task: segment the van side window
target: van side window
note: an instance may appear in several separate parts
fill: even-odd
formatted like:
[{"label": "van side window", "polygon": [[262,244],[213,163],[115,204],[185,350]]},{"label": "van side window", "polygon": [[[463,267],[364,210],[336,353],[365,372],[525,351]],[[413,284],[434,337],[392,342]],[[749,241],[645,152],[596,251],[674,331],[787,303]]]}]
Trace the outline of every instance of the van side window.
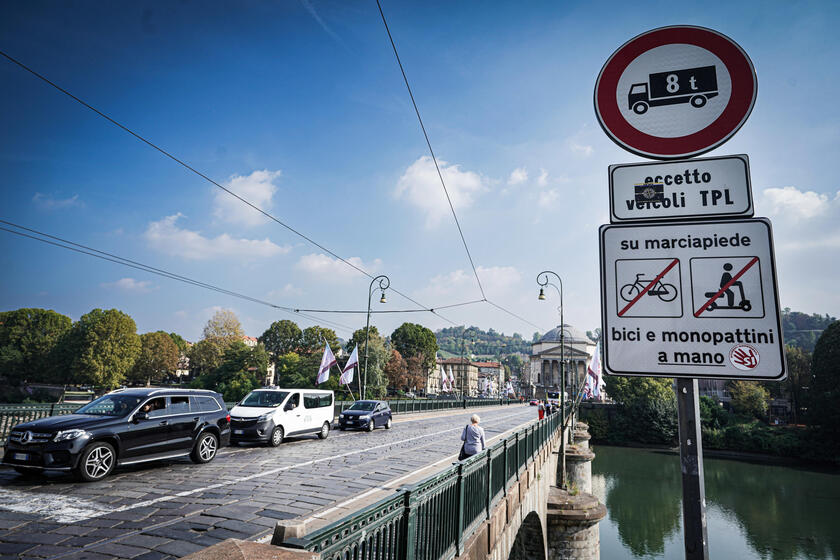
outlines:
[{"label": "van side window", "polygon": [[320,407],[320,399],[318,394],[313,394],[309,393],[304,395],[304,407],[308,409],[312,409]]},{"label": "van side window", "polygon": [[189,397],[187,396],[171,396],[170,399],[169,414],[181,414],[190,412]]},{"label": "van side window", "polygon": [[300,393],[293,393],[291,397],[289,399],[287,403],[286,407],[288,407],[293,404],[295,408],[299,406],[300,404]]},{"label": "van side window", "polygon": [[331,394],[320,395],[320,407],[327,407],[332,405],[333,403],[333,395]]}]

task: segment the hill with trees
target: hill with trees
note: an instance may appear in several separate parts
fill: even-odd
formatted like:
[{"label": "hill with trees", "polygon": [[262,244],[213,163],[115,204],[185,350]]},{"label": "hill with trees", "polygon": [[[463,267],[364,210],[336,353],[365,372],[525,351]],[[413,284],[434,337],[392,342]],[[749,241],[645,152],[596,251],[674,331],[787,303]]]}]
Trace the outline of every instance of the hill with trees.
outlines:
[{"label": "hill with trees", "polygon": [[443,328],[434,333],[441,350],[460,357],[463,348],[466,355],[473,354],[483,356],[492,356],[499,357],[507,354],[522,353],[529,354],[531,349],[531,342],[524,339],[520,333],[514,333],[510,337],[491,328],[487,332],[473,325],[467,328],[461,326]]}]

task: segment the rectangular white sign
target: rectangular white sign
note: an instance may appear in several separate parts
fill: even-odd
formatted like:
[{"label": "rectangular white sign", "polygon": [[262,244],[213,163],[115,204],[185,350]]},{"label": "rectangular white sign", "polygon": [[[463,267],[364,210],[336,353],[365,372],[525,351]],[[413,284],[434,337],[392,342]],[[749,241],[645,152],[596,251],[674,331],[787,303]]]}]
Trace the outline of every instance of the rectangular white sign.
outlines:
[{"label": "rectangular white sign", "polygon": [[664,163],[617,164],[609,166],[611,223],[644,220],[682,220],[694,218],[735,217],[749,217],[753,215],[753,209],[748,156],[744,154],[711,158],[702,158]]},{"label": "rectangular white sign", "polygon": [[603,225],[600,231],[603,348],[605,371],[614,375],[666,377],[780,380],[785,377],[785,359],[779,308],[770,220],[759,218],[689,223]]}]

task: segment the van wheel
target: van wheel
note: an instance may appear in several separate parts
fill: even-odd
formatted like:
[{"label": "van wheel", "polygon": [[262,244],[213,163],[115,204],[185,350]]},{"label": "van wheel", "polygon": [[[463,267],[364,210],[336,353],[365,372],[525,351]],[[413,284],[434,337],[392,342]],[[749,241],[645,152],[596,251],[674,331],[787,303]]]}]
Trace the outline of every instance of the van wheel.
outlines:
[{"label": "van wheel", "polygon": [[88,446],[83,452],[80,458],[78,466],[75,473],[80,480],[87,482],[98,481],[110,474],[114,467],[116,462],[116,453],[114,447],[107,443],[103,442],[97,442]]},{"label": "van wheel", "polygon": [[196,443],[190,455],[191,460],[196,463],[201,464],[210,462],[215,456],[218,450],[218,437],[213,433],[208,431],[201,434]]},{"label": "van wheel", "polygon": [[284,438],[284,429],[280,426],[278,426],[273,429],[270,438],[268,442],[269,446],[273,447],[277,447],[283,442]]},{"label": "van wheel", "polygon": [[324,422],[318,436],[322,440],[327,438],[329,434],[330,430],[330,426],[328,422]]}]

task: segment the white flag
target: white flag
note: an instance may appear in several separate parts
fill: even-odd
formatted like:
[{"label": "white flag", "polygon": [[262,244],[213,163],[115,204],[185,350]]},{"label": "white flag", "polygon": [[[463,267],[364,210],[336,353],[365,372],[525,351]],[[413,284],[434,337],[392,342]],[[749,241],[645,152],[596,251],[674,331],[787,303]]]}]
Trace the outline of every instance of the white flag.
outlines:
[{"label": "white flag", "polygon": [[449,371],[449,380],[450,390],[454,390],[455,386],[455,379],[452,367],[450,364]]},{"label": "white flag", "polygon": [[345,365],[338,383],[348,385],[353,381],[354,375],[354,369],[359,365],[358,354],[358,345],[356,345],[348,361]]},{"label": "white flag", "polygon": [[325,344],[325,348],[319,369],[316,384],[325,383],[329,378],[329,371],[332,366],[337,365],[337,361],[332,352],[328,344]]},{"label": "white flag", "polygon": [[584,393],[587,398],[596,398],[600,397],[601,389],[603,382],[601,373],[600,354],[600,340],[596,347],[587,369],[587,376],[584,389]]},{"label": "white flag", "polygon": [[441,382],[440,380],[441,386],[441,391],[445,392],[450,390],[447,386],[447,379],[445,371],[445,367],[442,363],[440,366]]}]

